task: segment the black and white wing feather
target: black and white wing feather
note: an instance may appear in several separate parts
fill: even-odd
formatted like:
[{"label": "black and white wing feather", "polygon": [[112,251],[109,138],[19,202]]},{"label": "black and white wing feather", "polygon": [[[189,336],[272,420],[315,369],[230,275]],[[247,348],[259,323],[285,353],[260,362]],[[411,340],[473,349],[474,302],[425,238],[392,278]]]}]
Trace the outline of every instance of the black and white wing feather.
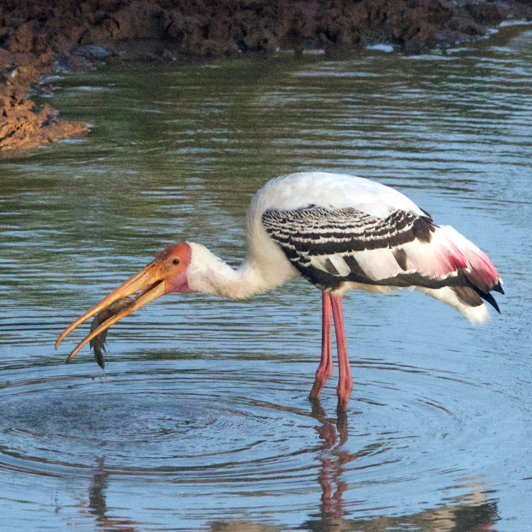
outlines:
[{"label": "black and white wing feather", "polygon": [[426,243],[430,242],[435,229],[430,216],[419,216],[410,212],[397,210],[385,218],[379,218],[360,211],[354,208],[332,209],[312,207],[288,211],[269,209],[262,216],[262,221],[270,237],[279,244],[292,264],[307,278],[322,288],[335,289],[344,281],[374,285],[407,286],[414,283],[403,278],[409,269],[405,246],[413,242]]},{"label": "black and white wing feather", "polygon": [[[389,292],[396,288],[412,287],[445,302],[466,315],[472,322],[481,323],[490,317],[482,298],[498,309],[496,302],[489,292],[493,290],[502,292],[500,276],[484,253],[450,226],[436,226],[428,214],[399,192],[377,183],[359,178],[322,173],[299,173],[269,182],[255,197],[248,212],[248,232],[256,237],[249,242],[259,242],[261,232],[280,248],[290,263],[306,278],[321,289],[327,291],[359,289],[375,292]],[[270,248],[262,241],[261,248],[250,250],[256,255]],[[304,197],[307,202],[305,207],[300,207]]]}]

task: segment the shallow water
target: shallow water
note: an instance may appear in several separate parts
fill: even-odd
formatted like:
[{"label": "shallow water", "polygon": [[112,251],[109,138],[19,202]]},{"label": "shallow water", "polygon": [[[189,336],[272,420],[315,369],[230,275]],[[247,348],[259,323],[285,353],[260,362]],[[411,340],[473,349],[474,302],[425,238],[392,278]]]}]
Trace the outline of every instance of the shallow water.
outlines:
[{"label": "shallow water", "polygon": [[[532,31],[529,26],[506,26],[489,39],[442,55],[406,57],[371,50],[348,58],[307,55],[152,67],[100,68],[92,73],[64,75],[54,81],[53,105],[66,117],[91,122],[90,136],[36,150],[25,159],[0,160],[0,287],[3,301],[0,310],[0,528],[14,530],[199,530],[230,531],[311,530],[527,530],[530,522],[532,392],[530,310],[532,195],[530,164],[532,153]],[[490,255],[505,282],[506,295],[497,297],[502,313],[484,327],[473,327],[455,311],[419,294],[378,295],[351,293],[344,304],[354,386],[347,416],[336,416],[335,377],[325,386],[320,404],[307,401],[320,354],[320,292],[301,279],[272,292],[244,302],[218,301],[202,295],[167,296],[111,329],[104,375],[87,347],[67,367],[62,362],[85,331],[75,332],[54,352],[55,337],[74,319],[151,260],[154,253],[175,241],[198,240],[235,265],[245,256],[244,213],[251,196],[268,178],[311,168],[373,177],[406,193],[440,223],[453,225]]]}]

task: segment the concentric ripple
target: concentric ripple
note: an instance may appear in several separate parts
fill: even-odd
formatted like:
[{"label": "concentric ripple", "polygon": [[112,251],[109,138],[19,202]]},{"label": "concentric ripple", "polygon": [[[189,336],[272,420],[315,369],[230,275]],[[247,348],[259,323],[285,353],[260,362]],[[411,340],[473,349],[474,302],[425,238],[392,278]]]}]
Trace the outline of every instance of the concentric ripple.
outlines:
[{"label": "concentric ripple", "polygon": [[2,391],[3,415],[2,420],[3,438],[2,447],[4,455],[29,461],[38,473],[39,463],[81,468],[93,467],[95,458],[105,453],[111,455],[106,465],[126,473],[147,474],[190,469],[192,477],[195,469],[207,467],[224,470],[224,475],[230,475],[230,470],[245,460],[248,475],[260,472],[261,464],[273,459],[282,460],[292,449],[286,444],[293,425],[306,422],[309,427],[315,421],[307,415],[297,413],[294,409],[252,399],[255,382],[244,382],[229,369],[215,373],[185,364],[173,369],[147,363],[134,365],[135,369],[102,377],[63,374],[38,380],[13,382]]},{"label": "concentric ripple", "polygon": [[[532,381],[530,367],[530,299],[527,281],[532,277],[530,157],[531,152],[531,29],[515,27],[444,55],[401,56],[371,52],[344,58],[267,59],[259,70],[252,60],[201,65],[165,65],[78,73],[60,81],[55,104],[68,117],[96,124],[88,138],[39,150],[27,159],[2,160],[1,216],[0,397],[0,526],[10,530],[209,530],[213,531],[342,530],[528,530],[530,526]],[[112,329],[106,376],[101,373],[87,349],[69,367],[62,364],[69,346],[53,351],[56,336],[67,324],[144,265],[157,250],[183,239],[201,242],[236,266],[245,254],[244,215],[251,195],[273,176],[313,168],[367,176],[401,190],[434,216],[436,223],[451,224],[487,252],[505,281],[506,296],[497,298],[503,314],[482,328],[473,328],[451,309],[414,293],[388,298],[356,293],[345,298],[344,309],[354,388],[346,417],[336,415],[336,373],[322,392],[321,403],[307,399],[319,358],[320,293],[301,280],[249,301],[218,301],[198,295],[162,298]]]},{"label": "concentric ripple", "polygon": [[[84,374],[85,365],[33,370],[31,380],[20,379],[23,370],[12,371],[14,378],[0,393],[3,408],[0,439],[3,461],[11,467],[48,473],[55,467],[81,470],[93,467],[98,456],[107,455],[106,466],[116,472],[146,476],[162,476],[179,471],[181,481],[194,481],[208,469],[210,479],[264,478],[274,474],[277,479],[292,475],[306,476],[309,464],[305,454],[313,456],[321,450],[319,425],[335,424],[333,384],[323,391],[323,402],[334,416],[328,416],[320,403],[313,405],[306,399],[313,373],[308,364],[277,364],[278,373],[268,374],[267,365],[237,362],[197,363],[180,361],[175,363],[122,363],[114,366],[120,370],[104,375]],[[424,446],[424,438],[443,437],[458,431],[460,423],[449,407],[443,404],[434,386],[440,379],[408,367],[388,366],[372,360],[356,365],[360,380],[356,387],[348,419],[356,428],[349,446],[359,457],[376,465],[404,459],[398,451],[404,444]],[[420,393],[428,388],[434,392],[431,398]],[[428,378],[433,381],[430,386],[418,384]],[[441,385],[448,393],[450,380]],[[402,377],[394,382],[386,379],[391,376]]]},{"label": "concentric ripple", "polygon": [[[0,475],[24,473],[25,485],[46,477],[70,484],[75,481],[100,491],[99,500],[117,490],[123,498],[163,490],[167,498],[161,503],[166,512],[177,504],[199,519],[230,517],[244,503],[245,513],[260,520],[260,515],[310,515],[319,500],[330,515],[343,515],[353,511],[366,518],[375,516],[375,495],[387,507],[394,508],[399,486],[412,510],[443,504],[452,485],[460,501],[472,493],[464,473],[472,464],[471,454],[460,452],[474,438],[479,446],[491,447],[493,436],[481,421],[471,425],[470,411],[482,411],[493,398],[493,391],[454,374],[367,358],[352,364],[356,387],[346,416],[336,416],[334,381],[324,387],[322,401],[311,402],[306,398],[312,383],[315,363],[304,362],[216,361],[113,362],[111,372],[103,376],[93,363],[32,369],[30,379],[24,378],[25,370],[5,371],[9,383],[0,391],[3,414],[0,420]],[[160,523],[152,502],[139,502],[143,522]],[[427,496],[427,477],[434,491]],[[328,509],[335,500],[336,509]]]}]

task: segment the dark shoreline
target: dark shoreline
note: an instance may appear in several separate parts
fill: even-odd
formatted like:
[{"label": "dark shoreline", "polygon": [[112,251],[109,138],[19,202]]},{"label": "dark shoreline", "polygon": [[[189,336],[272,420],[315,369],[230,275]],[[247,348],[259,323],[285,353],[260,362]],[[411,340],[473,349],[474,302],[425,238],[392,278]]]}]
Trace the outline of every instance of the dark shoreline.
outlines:
[{"label": "dark shoreline", "polygon": [[457,43],[478,39],[505,20],[532,19],[532,1],[474,2],[433,0],[297,0],[84,0],[51,0],[44,3],[40,0],[3,0],[0,10],[0,155],[25,154],[24,150],[88,131],[85,123],[62,120],[49,105],[38,106],[28,99],[28,93],[42,75],[51,74],[59,67],[71,71],[92,69],[91,61],[104,59],[107,63],[183,61],[234,56],[241,53],[267,55],[280,49],[303,49],[348,50],[373,44],[390,43],[397,51],[407,54],[418,54],[434,48],[446,48]]}]

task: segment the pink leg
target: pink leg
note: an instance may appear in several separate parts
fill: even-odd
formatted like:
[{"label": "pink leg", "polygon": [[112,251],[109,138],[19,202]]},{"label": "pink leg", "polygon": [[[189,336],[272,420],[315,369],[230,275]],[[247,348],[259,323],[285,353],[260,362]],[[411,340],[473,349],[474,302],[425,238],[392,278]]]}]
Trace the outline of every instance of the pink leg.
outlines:
[{"label": "pink leg", "polygon": [[322,341],[321,360],[317,370],[314,384],[309,396],[310,399],[316,399],[318,398],[323,387],[333,372],[333,366],[331,350],[331,299],[329,294],[325,292],[322,292]]},{"label": "pink leg", "polygon": [[337,296],[330,296],[332,304],[332,309],[334,320],[338,352],[339,370],[339,378],[337,390],[338,400],[338,411],[344,412],[347,408],[349,397],[353,387],[352,379],[348,357],[343,320],[342,303],[342,295]]}]

